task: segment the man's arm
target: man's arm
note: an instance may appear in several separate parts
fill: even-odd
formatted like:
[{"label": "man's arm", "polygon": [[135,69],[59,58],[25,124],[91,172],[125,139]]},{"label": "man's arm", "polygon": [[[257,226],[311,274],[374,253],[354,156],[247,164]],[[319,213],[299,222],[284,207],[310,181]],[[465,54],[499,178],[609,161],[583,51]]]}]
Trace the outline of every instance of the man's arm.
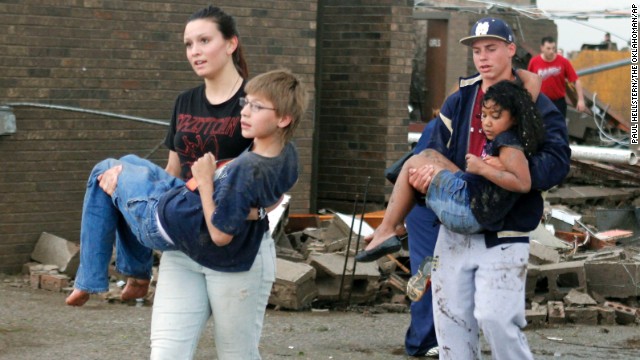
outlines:
[{"label": "man's arm", "polygon": [[576,108],[579,112],[583,112],[587,109],[586,108],[584,100],[583,89],[579,78],[575,81],[575,85],[577,96],[577,101]]},{"label": "man's arm", "polygon": [[546,96],[541,94],[536,104],[542,116],[545,127],[545,139],[539,151],[529,159],[529,166],[532,183],[532,189],[541,190],[547,190],[561,183],[569,172],[571,151],[568,142],[568,134],[565,120],[562,115]]}]

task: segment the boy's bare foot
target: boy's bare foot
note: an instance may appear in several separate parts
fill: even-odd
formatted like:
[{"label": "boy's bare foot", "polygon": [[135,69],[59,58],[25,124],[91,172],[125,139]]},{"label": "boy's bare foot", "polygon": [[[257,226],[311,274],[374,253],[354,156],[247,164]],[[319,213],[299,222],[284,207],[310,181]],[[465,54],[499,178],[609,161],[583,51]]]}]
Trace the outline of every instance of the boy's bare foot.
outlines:
[{"label": "boy's bare foot", "polygon": [[150,280],[142,279],[128,278],[124,289],[121,294],[121,300],[130,300],[135,299],[142,298],[147,295]]},{"label": "boy's bare foot", "polygon": [[67,305],[72,306],[81,306],[85,304],[89,299],[91,295],[87,292],[79,289],[74,289],[72,293],[67,297],[65,301]]}]

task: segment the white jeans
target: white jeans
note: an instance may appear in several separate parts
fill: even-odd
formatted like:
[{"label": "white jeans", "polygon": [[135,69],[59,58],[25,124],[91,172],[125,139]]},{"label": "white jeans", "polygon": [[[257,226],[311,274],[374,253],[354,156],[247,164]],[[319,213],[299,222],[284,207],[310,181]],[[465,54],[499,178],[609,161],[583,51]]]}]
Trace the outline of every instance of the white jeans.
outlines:
[{"label": "white jeans", "polygon": [[172,360],[193,358],[202,332],[209,317],[213,316],[215,345],[219,360],[248,360],[261,359],[258,349],[265,312],[275,275],[275,245],[268,231],[263,238],[261,246],[254,263],[249,271],[232,273],[215,271],[201,266],[180,251],[166,251],[162,254],[152,314],[151,333],[151,360],[163,359]]},{"label": "white jeans", "polygon": [[481,359],[479,336],[479,327],[490,346],[493,359],[508,360],[522,360],[533,359],[525,336],[521,330],[526,324],[525,311],[525,284],[529,250],[529,243],[510,243],[487,248],[484,239],[484,235],[463,235],[452,232],[441,225],[434,252],[436,260],[432,273],[432,282],[433,304],[436,332],[440,351],[440,359],[464,360]]}]

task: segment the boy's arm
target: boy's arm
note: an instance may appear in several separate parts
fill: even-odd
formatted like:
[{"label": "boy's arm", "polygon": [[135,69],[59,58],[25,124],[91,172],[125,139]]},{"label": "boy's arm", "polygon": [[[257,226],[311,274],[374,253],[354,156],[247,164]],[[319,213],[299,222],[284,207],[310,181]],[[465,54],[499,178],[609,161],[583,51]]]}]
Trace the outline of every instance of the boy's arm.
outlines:
[{"label": "boy's arm", "polygon": [[225,233],[214,226],[211,220],[216,208],[213,198],[214,192],[214,183],[213,179],[216,167],[215,158],[211,153],[207,153],[193,164],[191,168],[193,175],[197,182],[205,220],[209,234],[213,242],[218,246],[222,246],[226,245],[233,239],[233,235]]},{"label": "boy's arm", "polygon": [[523,193],[529,192],[531,188],[531,179],[528,166],[528,162],[524,154],[521,150],[507,146],[500,147],[499,159],[505,170],[498,169],[486,163],[477,156],[470,154],[466,154],[467,166],[467,172],[482,176],[503,189],[514,192]]}]

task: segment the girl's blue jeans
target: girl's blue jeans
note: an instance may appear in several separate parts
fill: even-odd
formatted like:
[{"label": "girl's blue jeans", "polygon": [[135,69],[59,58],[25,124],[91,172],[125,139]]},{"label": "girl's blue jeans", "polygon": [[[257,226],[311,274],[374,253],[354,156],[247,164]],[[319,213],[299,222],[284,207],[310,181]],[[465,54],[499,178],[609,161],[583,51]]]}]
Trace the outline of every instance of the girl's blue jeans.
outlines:
[{"label": "girl's blue jeans", "polygon": [[[159,197],[169,189],[184,185],[183,181],[170,175],[157,165],[133,155],[128,155],[118,160],[108,159],[96,164],[88,179],[83,206],[80,240],[80,263],[76,276],[74,287],[92,293],[108,291],[109,278],[108,269],[112,257],[114,244],[116,251],[116,270],[126,276],[141,279],[150,279],[153,260],[152,249],[167,250],[173,249],[159,233],[155,215]],[[112,196],[107,195],[99,186],[97,176],[117,165],[122,165],[123,169],[118,178],[118,184]]]},{"label": "girl's blue jeans", "polygon": [[433,179],[427,190],[426,199],[426,203],[434,212],[442,224],[450,230],[460,234],[472,234],[481,231],[482,227],[477,221],[471,210],[469,196],[466,181],[461,178],[462,172],[453,173],[447,170],[441,170]]}]

